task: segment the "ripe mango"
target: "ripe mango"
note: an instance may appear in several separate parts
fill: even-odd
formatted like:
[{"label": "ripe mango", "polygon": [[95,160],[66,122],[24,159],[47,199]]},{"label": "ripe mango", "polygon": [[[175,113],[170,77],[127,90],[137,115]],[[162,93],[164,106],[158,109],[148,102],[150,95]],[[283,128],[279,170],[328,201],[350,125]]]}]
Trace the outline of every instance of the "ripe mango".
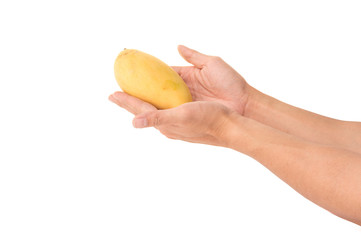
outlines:
[{"label": "ripe mango", "polygon": [[181,77],[169,66],[160,60],[153,56],[135,49],[126,49],[120,53],[115,60],[114,69],[115,77],[119,86],[120,86],[123,91],[131,95],[149,103],[160,109],[166,109],[175,107],[184,103],[192,101],[192,97],[187,86]]}]

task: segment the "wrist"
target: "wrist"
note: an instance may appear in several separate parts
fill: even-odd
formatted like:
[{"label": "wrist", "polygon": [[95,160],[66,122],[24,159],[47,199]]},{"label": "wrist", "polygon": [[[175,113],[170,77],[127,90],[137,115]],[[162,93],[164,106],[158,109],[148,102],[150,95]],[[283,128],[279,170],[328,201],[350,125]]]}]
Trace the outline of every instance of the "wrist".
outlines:
[{"label": "wrist", "polygon": [[247,119],[246,119],[241,115],[238,112],[232,111],[226,117],[222,125],[222,127],[220,133],[217,137],[219,140],[221,146],[239,151],[239,146],[243,145],[242,141],[244,141],[245,136],[243,135],[247,132],[244,129],[244,124]]},{"label": "wrist", "polygon": [[257,114],[258,116],[259,111],[263,111],[266,110],[271,103],[271,98],[265,94],[256,89],[251,86],[247,86],[247,100],[245,104],[244,109],[242,116],[253,119],[256,119]]},{"label": "wrist", "polygon": [[224,125],[222,134],[220,138],[221,146],[232,149],[252,157],[255,157],[264,147],[270,139],[268,137],[270,133],[271,129],[269,127],[262,124],[249,118],[244,117],[236,112],[229,115],[227,121]]}]

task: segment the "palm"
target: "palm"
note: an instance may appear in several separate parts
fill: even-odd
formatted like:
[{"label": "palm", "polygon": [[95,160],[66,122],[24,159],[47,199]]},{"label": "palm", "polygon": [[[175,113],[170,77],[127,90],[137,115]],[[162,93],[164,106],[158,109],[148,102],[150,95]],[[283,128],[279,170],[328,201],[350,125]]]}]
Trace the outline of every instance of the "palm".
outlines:
[{"label": "palm", "polygon": [[193,67],[195,66],[183,67],[174,67],[187,84],[195,101],[215,101],[221,103],[242,114],[244,110],[245,101],[247,97],[245,93],[246,83],[242,76],[220,58],[214,58],[201,68]]}]

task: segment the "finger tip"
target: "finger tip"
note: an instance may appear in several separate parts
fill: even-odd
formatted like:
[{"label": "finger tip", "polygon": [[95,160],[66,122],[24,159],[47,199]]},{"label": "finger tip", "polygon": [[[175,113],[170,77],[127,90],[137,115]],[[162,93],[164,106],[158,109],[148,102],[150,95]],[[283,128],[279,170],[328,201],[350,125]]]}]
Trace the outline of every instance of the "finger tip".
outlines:
[{"label": "finger tip", "polygon": [[113,102],[114,98],[113,94],[112,94],[108,96],[108,100],[112,102]]},{"label": "finger tip", "polygon": [[179,45],[178,46],[178,52],[181,53],[185,51],[189,50],[189,48],[181,44]]},{"label": "finger tip", "polygon": [[194,50],[183,45],[179,45],[178,50],[179,53],[185,60],[189,62],[190,57],[191,57],[194,52]]},{"label": "finger tip", "polygon": [[117,91],[113,93],[113,96],[116,97],[121,97],[123,94],[123,92],[119,91]]},{"label": "finger tip", "polygon": [[148,122],[147,118],[143,117],[135,117],[132,122],[134,128],[144,128],[148,126]]},{"label": "finger tip", "polygon": [[135,118],[133,118],[132,123],[133,127],[136,128],[137,128],[135,124]]}]

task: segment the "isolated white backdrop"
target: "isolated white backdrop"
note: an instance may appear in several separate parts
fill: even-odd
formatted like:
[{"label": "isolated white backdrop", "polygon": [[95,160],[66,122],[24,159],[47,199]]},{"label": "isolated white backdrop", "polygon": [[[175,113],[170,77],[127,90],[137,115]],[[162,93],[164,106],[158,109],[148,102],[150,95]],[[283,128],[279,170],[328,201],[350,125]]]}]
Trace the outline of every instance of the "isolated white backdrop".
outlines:
[{"label": "isolated white backdrop", "polygon": [[208,54],[220,56],[242,74],[251,85],[268,94],[291,104],[332,117],[347,120],[361,120],[360,102],[361,58],[361,9],[358,1],[155,1],[5,1],[0,1],[0,221],[0,239],[120,239],[124,240],[155,239],[361,239],[360,227],[336,217],[305,199],[251,158],[229,149],[169,140],[153,129],[136,130],[131,126],[132,115],[107,100],[108,95],[119,89],[113,75],[113,60],[123,48],[136,48],[158,57],[170,65],[188,64],[177,54],[177,44],[183,44]]}]

